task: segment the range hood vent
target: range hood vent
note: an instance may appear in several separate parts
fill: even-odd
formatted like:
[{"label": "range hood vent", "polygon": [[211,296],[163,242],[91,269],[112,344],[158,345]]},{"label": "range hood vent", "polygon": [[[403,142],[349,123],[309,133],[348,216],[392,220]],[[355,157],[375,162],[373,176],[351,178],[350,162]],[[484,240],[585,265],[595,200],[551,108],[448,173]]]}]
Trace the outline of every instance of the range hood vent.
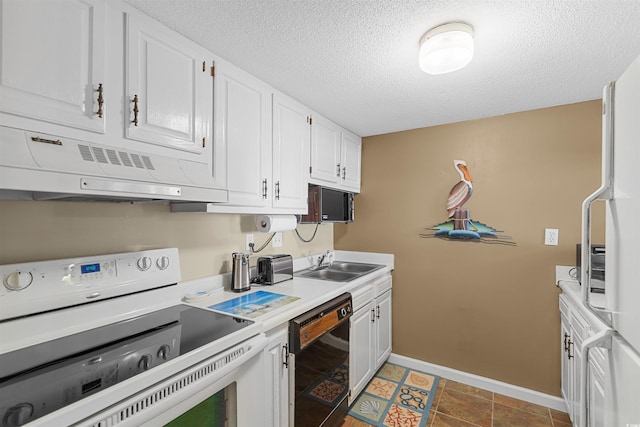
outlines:
[{"label": "range hood vent", "polygon": [[205,163],[173,158],[115,147],[9,128],[0,127],[0,199],[134,201],[165,200],[175,202],[227,202],[227,190],[215,187],[209,166]]}]

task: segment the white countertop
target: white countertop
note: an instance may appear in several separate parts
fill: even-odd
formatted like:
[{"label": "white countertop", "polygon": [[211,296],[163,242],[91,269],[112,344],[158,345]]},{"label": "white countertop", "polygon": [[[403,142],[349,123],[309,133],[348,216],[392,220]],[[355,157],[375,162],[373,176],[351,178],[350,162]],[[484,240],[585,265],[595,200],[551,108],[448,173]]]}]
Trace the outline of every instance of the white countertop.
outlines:
[{"label": "white countertop", "polygon": [[[583,306],[582,299],[582,287],[578,281],[569,277],[558,276],[559,271],[557,268],[557,285],[569,299],[574,307],[577,307],[582,316],[588,321],[595,333],[596,332],[606,328],[606,324],[598,316]],[[606,299],[605,294],[590,292],[589,298],[591,306],[597,311],[603,310],[606,305]]]},{"label": "white countertop", "polygon": [[[262,333],[268,331],[345,292],[353,291],[376,279],[390,274],[394,267],[394,255],[390,254],[359,252],[335,251],[335,261],[361,262],[384,265],[384,267],[349,282],[338,282],[298,277],[270,286],[262,286],[253,284],[250,291],[239,293],[229,291],[230,273],[189,282],[180,283],[184,290],[183,295],[206,291],[211,292],[209,296],[190,302],[182,302],[196,307],[207,308],[212,305],[256,292],[260,290],[290,296],[298,297],[299,299],[280,308],[250,320],[260,324]],[[308,268],[311,264],[311,259],[317,259],[317,256],[294,259],[294,271],[298,271]]]}]

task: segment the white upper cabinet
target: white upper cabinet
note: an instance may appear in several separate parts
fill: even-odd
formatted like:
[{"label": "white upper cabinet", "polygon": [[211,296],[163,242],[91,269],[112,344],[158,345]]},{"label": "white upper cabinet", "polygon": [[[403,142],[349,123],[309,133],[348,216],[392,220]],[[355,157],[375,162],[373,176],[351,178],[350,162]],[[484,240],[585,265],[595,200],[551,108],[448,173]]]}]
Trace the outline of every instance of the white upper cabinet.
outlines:
[{"label": "white upper cabinet", "polygon": [[221,61],[216,61],[215,122],[216,141],[226,148],[226,160],[225,164],[227,187],[229,191],[229,205],[240,206],[265,207],[269,206],[270,189],[272,185],[271,168],[271,122],[272,118],[270,86],[228,63]]},{"label": "white upper cabinet", "polygon": [[340,164],[341,168],[341,185],[344,189],[358,193],[360,192],[361,172],[361,159],[362,143],[361,138],[347,131],[343,130],[341,134],[341,160]]},{"label": "white upper cabinet", "polygon": [[310,138],[309,114],[305,107],[293,100],[281,94],[275,93],[273,97],[273,179],[274,183],[273,206],[277,208],[286,208],[307,211],[309,150]]},{"label": "white upper cabinet", "polygon": [[340,149],[341,141],[340,128],[335,124],[319,115],[314,115],[312,119],[311,138],[311,168],[310,177],[311,182],[323,185],[335,186],[339,184],[341,171],[340,166]]},{"label": "white upper cabinet", "polygon": [[213,78],[211,68],[214,59],[209,52],[153,20],[140,14],[126,13],[125,39],[126,51],[125,93],[124,104],[126,137],[131,139],[210,156],[213,113]]},{"label": "white upper cabinet", "polygon": [[215,126],[216,142],[227,148],[224,166],[226,170],[226,186],[229,191],[229,202],[225,204],[200,204],[194,203],[172,206],[173,211],[219,212],[255,214],[267,213],[300,214],[307,212],[310,129],[310,113],[304,106],[282,94],[276,92],[267,84],[225,61],[217,60],[215,75]]},{"label": "white upper cabinet", "polygon": [[342,128],[319,115],[313,115],[311,137],[311,161],[310,182],[316,184],[347,191],[360,192],[361,154],[361,138]]},{"label": "white upper cabinet", "polygon": [[[105,85],[105,3],[100,0],[62,0],[58,1],[4,0],[0,3],[0,42],[0,111],[11,115],[99,133],[105,133],[105,111],[103,100],[108,96],[115,96],[116,92]],[[99,91],[106,91],[102,97]]]}]

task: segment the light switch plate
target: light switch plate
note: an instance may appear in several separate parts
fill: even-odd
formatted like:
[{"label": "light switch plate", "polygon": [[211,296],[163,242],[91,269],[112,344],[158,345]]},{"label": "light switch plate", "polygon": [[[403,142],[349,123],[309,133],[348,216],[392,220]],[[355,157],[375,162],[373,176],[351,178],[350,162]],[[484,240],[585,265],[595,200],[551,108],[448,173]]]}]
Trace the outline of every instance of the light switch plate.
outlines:
[{"label": "light switch plate", "polygon": [[558,244],[558,236],[559,230],[557,229],[545,229],[545,245],[552,245],[557,246]]}]

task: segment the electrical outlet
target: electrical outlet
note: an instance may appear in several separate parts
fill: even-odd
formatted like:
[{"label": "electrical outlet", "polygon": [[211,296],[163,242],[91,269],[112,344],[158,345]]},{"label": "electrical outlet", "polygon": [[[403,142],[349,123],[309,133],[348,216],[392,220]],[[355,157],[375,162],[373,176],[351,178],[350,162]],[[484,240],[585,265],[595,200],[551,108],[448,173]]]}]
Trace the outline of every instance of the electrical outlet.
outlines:
[{"label": "electrical outlet", "polygon": [[254,243],[253,236],[254,238],[253,234],[246,234],[246,244],[245,249],[249,251],[251,250],[250,244]]},{"label": "electrical outlet", "polygon": [[283,243],[282,233],[280,232],[276,232],[272,240],[272,248],[281,247]]},{"label": "electrical outlet", "polygon": [[558,244],[558,236],[559,230],[557,229],[545,229],[545,245],[552,245],[557,246]]}]

